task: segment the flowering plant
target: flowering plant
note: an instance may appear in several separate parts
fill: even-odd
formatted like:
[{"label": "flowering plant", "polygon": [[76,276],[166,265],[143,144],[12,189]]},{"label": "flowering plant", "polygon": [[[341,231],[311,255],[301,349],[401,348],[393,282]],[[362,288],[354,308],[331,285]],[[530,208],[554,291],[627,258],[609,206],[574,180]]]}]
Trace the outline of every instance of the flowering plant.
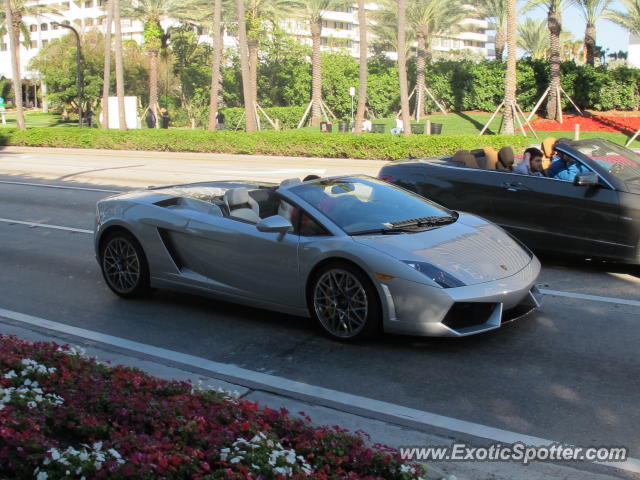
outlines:
[{"label": "flowering plant", "polygon": [[285,410],[278,411],[216,391],[197,388],[186,382],[164,381],[132,368],[120,366],[110,367],[83,356],[82,350],[47,342],[31,343],[0,334],[0,478],[73,479],[243,479],[278,480],[287,478],[416,480],[425,475],[423,467],[405,463],[395,450],[380,445],[368,446],[364,433],[351,434],[337,427],[313,427],[306,418],[291,417]]}]

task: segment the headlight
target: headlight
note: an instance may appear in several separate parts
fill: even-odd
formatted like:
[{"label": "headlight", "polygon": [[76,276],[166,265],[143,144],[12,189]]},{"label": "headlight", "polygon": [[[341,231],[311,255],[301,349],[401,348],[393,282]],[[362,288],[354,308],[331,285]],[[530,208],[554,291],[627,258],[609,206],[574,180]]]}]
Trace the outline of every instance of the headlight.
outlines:
[{"label": "headlight", "polygon": [[427,262],[411,261],[402,261],[412,268],[428,277],[443,288],[452,288],[466,286],[463,282],[447,272]]}]

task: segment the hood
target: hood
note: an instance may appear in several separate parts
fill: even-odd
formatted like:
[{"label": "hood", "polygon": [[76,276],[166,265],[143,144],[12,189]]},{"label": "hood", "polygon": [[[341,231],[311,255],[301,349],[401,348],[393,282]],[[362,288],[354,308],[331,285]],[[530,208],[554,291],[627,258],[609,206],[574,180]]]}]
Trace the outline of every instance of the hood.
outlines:
[{"label": "hood", "polygon": [[358,236],[352,237],[355,241],[402,260],[427,262],[449,273],[467,285],[471,285],[498,280],[516,274],[530,263],[532,255],[522,247],[500,228],[477,217],[462,215],[455,223],[423,232],[412,234]]}]

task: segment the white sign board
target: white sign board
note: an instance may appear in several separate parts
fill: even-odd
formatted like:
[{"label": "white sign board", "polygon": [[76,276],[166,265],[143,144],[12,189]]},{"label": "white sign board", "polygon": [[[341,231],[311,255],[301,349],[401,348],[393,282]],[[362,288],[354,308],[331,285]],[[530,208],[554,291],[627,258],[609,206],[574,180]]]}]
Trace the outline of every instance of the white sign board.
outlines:
[{"label": "white sign board", "polygon": [[[137,96],[124,96],[125,112],[125,116],[126,124],[128,129],[136,129],[140,127],[137,115]],[[119,115],[118,100],[116,96],[112,97],[110,96],[108,100],[109,118],[109,123],[108,128],[113,129],[119,129]]]}]

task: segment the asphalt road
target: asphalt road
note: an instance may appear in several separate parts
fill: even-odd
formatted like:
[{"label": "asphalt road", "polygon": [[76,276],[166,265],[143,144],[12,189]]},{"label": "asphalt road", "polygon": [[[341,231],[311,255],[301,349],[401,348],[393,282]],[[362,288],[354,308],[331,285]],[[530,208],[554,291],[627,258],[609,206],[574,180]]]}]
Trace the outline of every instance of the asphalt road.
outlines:
[{"label": "asphalt road", "polygon": [[[182,294],[157,290],[150,299],[129,301],[115,297],[104,284],[94,257],[91,234],[6,222],[12,220],[92,230],[95,202],[108,195],[108,190],[122,190],[128,178],[113,179],[115,165],[127,163],[133,186],[143,180],[156,184],[205,178],[208,173],[198,173],[198,164],[223,179],[225,170],[240,172],[246,164],[222,159],[213,167],[203,159],[189,164],[161,159],[161,173],[153,177],[153,156],[130,158],[34,153],[0,152],[0,303],[0,305],[0,307],[87,329],[354,394],[539,437],[582,445],[628,445],[631,456],[640,457],[640,417],[637,413],[640,394],[640,309],[616,299],[640,301],[638,269],[590,263],[586,261],[544,258],[539,284],[549,290],[606,297],[609,302],[547,295],[542,308],[529,317],[488,334],[460,339],[440,339],[388,336],[355,345],[337,343],[323,337],[308,320]],[[303,169],[375,171],[378,167],[360,163],[331,166],[319,162],[287,167],[270,160],[256,176],[273,180],[306,174]],[[248,178],[235,172],[226,177]],[[189,171],[180,176],[181,167]]]}]

